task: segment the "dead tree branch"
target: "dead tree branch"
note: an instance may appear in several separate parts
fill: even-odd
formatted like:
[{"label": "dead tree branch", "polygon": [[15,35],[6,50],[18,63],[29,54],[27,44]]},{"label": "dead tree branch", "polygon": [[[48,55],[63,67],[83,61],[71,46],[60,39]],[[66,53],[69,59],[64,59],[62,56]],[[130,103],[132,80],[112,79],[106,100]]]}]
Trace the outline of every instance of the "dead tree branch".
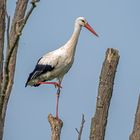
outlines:
[{"label": "dead tree branch", "polygon": [[[3,77],[2,90],[2,94],[3,96],[1,97],[0,108],[0,113],[2,117],[2,119],[4,118],[6,110],[6,106],[10,95],[13,83],[14,74],[16,61],[16,55],[17,49],[15,49],[15,53],[13,54],[11,51],[14,45],[15,48],[14,41],[17,37],[18,38],[16,33],[15,31],[16,23],[20,18],[23,19],[25,14],[28,2],[27,0],[18,0],[16,7],[16,8],[13,20],[12,19],[12,24],[10,33],[9,38],[9,46],[8,46],[6,51],[7,55],[5,61],[4,72]],[[15,45],[18,46],[18,44]]]},{"label": "dead tree branch", "polygon": [[139,96],[138,102],[137,109],[135,116],[135,120],[134,124],[133,131],[129,138],[131,140],[140,140],[140,94]]},{"label": "dead tree branch", "polygon": [[[4,96],[2,103],[4,103],[5,104],[1,105],[2,113],[2,117],[4,118],[6,110],[6,108],[11,91],[13,83],[15,70],[16,63],[16,59],[18,47],[18,43],[24,27],[33,10],[36,6],[36,4],[34,4],[38,1],[33,1],[31,2],[32,6],[31,7],[27,13],[27,15],[25,16],[26,9],[27,8],[28,0],[19,0],[17,3],[17,5],[14,18],[12,22],[12,25],[9,38],[10,42],[9,43],[9,47],[7,51],[7,55],[5,65],[3,89],[2,92]],[[25,17],[24,19],[24,15]]]},{"label": "dead tree branch", "polygon": [[82,134],[85,121],[84,116],[84,114],[82,114],[82,119],[81,124],[79,132],[77,128],[76,129],[76,130],[78,134],[78,140],[82,140],[81,139]]},{"label": "dead tree branch", "polygon": [[7,34],[6,32],[7,36],[7,46],[9,49],[10,45],[9,32],[10,28],[10,16],[7,14],[9,13],[6,14],[7,18]]},{"label": "dead tree branch", "polygon": [[114,81],[116,71],[119,60],[119,55],[117,50],[110,48],[108,50],[107,48],[105,59],[102,68],[100,76],[98,91],[97,101],[96,106],[96,111],[94,117],[92,118],[90,132],[90,140],[104,140],[105,132],[106,127],[107,123],[108,112],[111,98],[112,96]]},{"label": "dead tree branch", "polygon": [[62,120],[58,119],[55,117],[53,117],[50,113],[48,116],[48,120],[50,124],[52,133],[51,140],[60,140],[61,128],[62,130],[63,124]]},{"label": "dead tree branch", "polygon": [[[2,87],[3,75],[3,66],[4,54],[3,50],[4,52],[4,44],[5,30],[5,18],[6,4],[6,0],[0,0],[0,96],[2,96],[2,89],[1,91]],[[0,117],[0,140],[2,140],[3,134],[4,123],[3,122],[1,116]]]},{"label": "dead tree branch", "polygon": [[6,0],[0,0],[0,95],[1,93],[1,89],[3,77],[3,62],[4,56],[3,52],[4,48],[4,38],[5,34],[4,36],[5,32],[5,18],[6,4]]},{"label": "dead tree branch", "polygon": [[[26,15],[27,6],[29,2],[29,0],[19,0],[17,1],[14,15],[11,26],[10,28],[10,16],[8,16],[6,9],[6,0],[0,0],[0,43],[0,140],[2,140],[3,131],[5,118],[6,111],[8,102],[11,92],[13,85],[15,71],[17,55],[19,40],[23,30],[29,18],[33,11],[36,6],[36,3],[40,1],[38,0],[32,0],[31,2],[31,6]],[[5,18],[7,15],[7,42],[6,55],[4,58],[3,54],[4,42],[5,24]],[[3,60],[5,60],[5,63],[3,63]]]}]

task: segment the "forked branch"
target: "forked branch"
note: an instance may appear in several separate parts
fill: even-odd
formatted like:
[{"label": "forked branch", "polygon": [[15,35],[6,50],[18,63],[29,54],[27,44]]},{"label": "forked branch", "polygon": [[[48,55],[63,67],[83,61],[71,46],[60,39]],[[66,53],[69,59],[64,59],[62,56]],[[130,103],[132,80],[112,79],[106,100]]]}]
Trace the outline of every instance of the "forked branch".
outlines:
[{"label": "forked branch", "polygon": [[85,121],[84,116],[84,114],[82,114],[82,117],[80,129],[79,131],[76,127],[76,130],[78,134],[78,140],[82,140],[81,139],[82,134]]}]

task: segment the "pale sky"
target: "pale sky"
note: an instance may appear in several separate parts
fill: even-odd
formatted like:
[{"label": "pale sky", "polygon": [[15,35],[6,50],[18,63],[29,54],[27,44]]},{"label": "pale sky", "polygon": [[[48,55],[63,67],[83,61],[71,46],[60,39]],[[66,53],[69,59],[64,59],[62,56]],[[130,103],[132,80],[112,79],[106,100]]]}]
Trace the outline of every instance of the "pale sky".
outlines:
[{"label": "pale sky", "polygon": [[[25,28],[20,41],[20,46],[18,52],[18,57],[14,85],[12,93],[9,102],[5,126],[4,140],[50,140],[51,132],[47,117],[49,113],[55,114],[56,89],[52,86],[43,85],[36,88],[30,87],[25,88],[25,83],[29,73],[33,70],[37,61],[41,56],[50,51],[60,47],[67,42],[73,31],[74,23],[75,19],[80,16],[84,16],[100,37],[97,38],[84,28],[82,29],[77,47],[74,65],[64,79],[62,85],[63,87],[60,99],[60,118],[63,120],[64,124],[61,135],[61,140],[72,140],[77,139],[77,133],[74,129],[80,127],[82,112],[85,116],[85,124],[82,137],[82,140],[86,140],[89,139],[90,125],[91,119],[95,111],[99,77],[102,65],[107,48],[115,48],[119,50],[120,58],[115,80],[114,90],[111,102],[107,127],[106,132],[106,140],[127,140],[132,131],[139,93],[140,83],[140,63],[139,59],[140,45],[140,7],[140,0],[119,0],[115,1],[111,0],[102,1],[92,0],[72,0],[68,1],[62,0],[57,1],[51,0],[42,0],[38,5]],[[9,2],[9,14],[12,15],[15,4],[15,0]]]}]

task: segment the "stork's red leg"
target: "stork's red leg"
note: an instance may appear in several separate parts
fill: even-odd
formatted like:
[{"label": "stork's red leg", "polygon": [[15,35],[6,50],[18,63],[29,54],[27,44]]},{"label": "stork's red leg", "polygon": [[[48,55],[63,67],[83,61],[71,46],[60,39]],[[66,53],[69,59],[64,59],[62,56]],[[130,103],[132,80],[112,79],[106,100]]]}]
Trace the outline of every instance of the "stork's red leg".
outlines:
[{"label": "stork's red leg", "polygon": [[60,84],[56,82],[38,82],[38,84],[51,84],[55,86],[55,87],[62,88],[61,84]]},{"label": "stork's red leg", "polygon": [[38,84],[51,84],[55,86],[56,87],[58,87],[56,97],[56,119],[59,119],[58,115],[59,116],[58,114],[60,113],[58,113],[59,107],[59,102],[60,92],[60,88],[62,88],[61,83],[61,81],[57,82],[38,82]]},{"label": "stork's red leg", "polygon": [[58,114],[59,104],[60,91],[60,88],[58,88],[56,96],[57,96],[56,99],[56,119],[59,119],[58,115],[59,116]]},{"label": "stork's red leg", "polygon": [[[60,91],[60,87],[58,87],[56,95],[57,96],[56,101],[56,118],[58,121],[59,117],[58,118],[59,114],[59,112],[58,114],[59,108],[59,103]],[[59,78],[59,85],[61,85],[62,78],[61,81]]]}]

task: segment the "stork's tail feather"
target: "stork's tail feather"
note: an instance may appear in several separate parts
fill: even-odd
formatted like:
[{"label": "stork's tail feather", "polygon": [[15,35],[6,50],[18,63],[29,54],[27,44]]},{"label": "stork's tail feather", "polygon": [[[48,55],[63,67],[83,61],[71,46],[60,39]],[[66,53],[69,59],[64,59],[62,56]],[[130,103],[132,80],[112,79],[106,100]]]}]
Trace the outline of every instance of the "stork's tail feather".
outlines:
[{"label": "stork's tail feather", "polygon": [[[41,84],[35,84],[31,86],[37,87]],[[28,85],[28,83],[26,83],[25,86],[26,88]]]},{"label": "stork's tail feather", "polygon": [[[50,65],[49,65],[45,64],[47,65],[37,64],[34,70],[32,70],[34,71],[30,73],[26,83],[25,86],[26,87],[28,87],[26,86],[31,84],[28,84],[31,80],[33,80],[37,78],[41,75],[48,72],[49,71],[51,71],[55,68]],[[41,84],[36,83],[33,85],[30,86],[35,86],[36,87],[40,85]]]},{"label": "stork's tail feather", "polygon": [[[29,84],[29,83],[31,79],[30,76],[29,74],[29,76],[26,83],[25,82],[25,87],[26,87],[31,84]],[[32,86],[37,87],[41,84],[36,83],[38,84],[34,84],[30,86]]]},{"label": "stork's tail feather", "polygon": [[25,87],[27,87],[28,83],[27,85],[27,81],[25,84]]},{"label": "stork's tail feather", "polygon": [[[25,82],[25,87],[27,87],[30,80],[34,79],[35,70],[31,73],[30,73],[26,83]],[[38,85],[37,83],[38,87],[40,84]],[[33,86],[34,86],[34,85],[33,84]]]}]

